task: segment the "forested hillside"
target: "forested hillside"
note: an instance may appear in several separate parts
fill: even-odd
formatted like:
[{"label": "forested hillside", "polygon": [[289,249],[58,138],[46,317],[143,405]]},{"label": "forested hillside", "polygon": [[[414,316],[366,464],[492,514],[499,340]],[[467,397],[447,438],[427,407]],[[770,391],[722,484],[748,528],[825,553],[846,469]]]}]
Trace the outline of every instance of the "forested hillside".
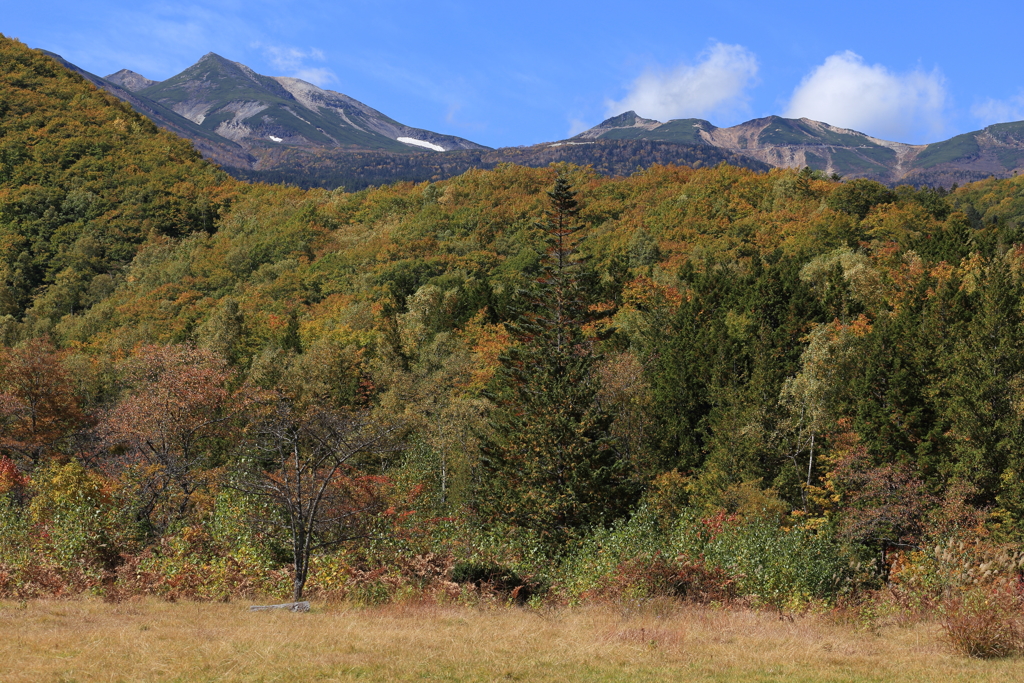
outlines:
[{"label": "forested hillside", "polygon": [[212,231],[219,210],[234,196],[236,183],[202,159],[189,142],[158,130],[151,122],[42,55],[4,38],[0,43],[3,68],[0,74],[0,228],[3,232],[0,260],[4,284],[0,297],[0,313],[20,318],[26,306],[43,304],[56,315],[82,310],[109,291],[114,273],[131,261],[139,244],[156,235],[181,236],[200,230]]},{"label": "forested hillside", "polygon": [[703,145],[684,145],[667,142],[639,140],[601,140],[584,143],[548,144],[492,150],[455,150],[443,153],[405,153],[306,151],[269,152],[264,157],[263,170],[231,169],[234,176],[247,181],[290,184],[308,189],[313,188],[360,190],[372,186],[391,184],[397,179],[410,182],[435,181],[452,177],[473,169],[492,169],[501,164],[510,163],[531,167],[545,167],[552,163],[570,163],[591,167],[600,174],[611,176],[627,175],[655,164],[688,166],[698,168],[724,163],[760,171],[768,171],[770,166],[749,157]]},{"label": "forested hillside", "polygon": [[[0,238],[4,247],[4,346],[0,361],[0,594],[23,595],[94,588],[112,596],[139,593],[209,597],[291,588],[376,601],[408,591],[502,590],[515,601],[661,592],[718,601],[741,595],[777,606],[836,600],[895,579],[907,593],[938,600],[950,586],[980,587],[1015,578],[1024,523],[1024,245],[1024,179],[990,180],[947,192],[832,180],[813,172],[660,166],[615,179],[569,163],[534,169],[508,164],[438,182],[404,183],[352,193],[233,182],[182,144],[24,46],[5,41],[0,119]],[[916,551],[895,568],[877,558],[892,545]]]}]

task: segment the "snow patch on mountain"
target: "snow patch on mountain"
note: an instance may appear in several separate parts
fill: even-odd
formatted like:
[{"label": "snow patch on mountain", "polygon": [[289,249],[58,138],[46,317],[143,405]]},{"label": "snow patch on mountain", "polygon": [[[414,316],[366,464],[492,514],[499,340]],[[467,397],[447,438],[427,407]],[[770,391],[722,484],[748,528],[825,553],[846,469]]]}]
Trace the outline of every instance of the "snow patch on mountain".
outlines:
[{"label": "snow patch on mountain", "polygon": [[407,137],[398,137],[396,140],[405,144],[425,147],[436,151],[443,152],[447,150],[443,147],[429,142]]}]

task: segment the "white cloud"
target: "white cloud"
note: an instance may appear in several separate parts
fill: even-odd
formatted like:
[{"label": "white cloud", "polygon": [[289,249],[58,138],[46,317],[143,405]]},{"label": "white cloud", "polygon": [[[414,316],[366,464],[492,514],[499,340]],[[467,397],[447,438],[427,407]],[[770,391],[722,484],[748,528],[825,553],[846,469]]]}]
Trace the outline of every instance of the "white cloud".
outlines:
[{"label": "white cloud", "polygon": [[121,8],[116,21],[110,21],[108,13],[98,7],[89,15],[91,23],[80,25],[65,35],[61,46],[39,45],[55,50],[74,63],[100,75],[128,68],[150,78],[161,80],[174,75],[194,63],[205,53],[213,51],[230,59],[237,59],[257,28],[240,16],[233,16],[217,3],[159,2],[142,1]]},{"label": "white cloud", "polygon": [[683,64],[671,70],[651,69],[637,79],[623,100],[606,102],[607,112],[611,116],[631,110],[643,117],[664,120],[679,118],[704,118],[713,113],[721,113],[746,108],[745,92],[755,81],[758,69],[756,55],[742,46],[717,43],[701,55],[701,60],[695,65]]},{"label": "white cloud", "polygon": [[1006,100],[989,99],[972,107],[971,114],[985,126],[997,123],[1012,122],[1024,120],[1024,90],[1021,93]]},{"label": "white cloud", "polygon": [[445,122],[454,124],[456,121],[456,116],[459,111],[462,107],[462,104],[457,102],[453,102],[449,104],[445,117]]},{"label": "white cloud", "polygon": [[290,74],[294,77],[322,87],[337,81],[337,77],[331,70],[324,68],[301,68]]},{"label": "white cloud", "polygon": [[829,57],[806,77],[795,90],[785,116],[793,118],[804,117],[860,131],[880,138],[906,142],[926,142],[925,136],[939,136],[944,132],[947,97],[944,77],[936,70],[928,74],[920,69],[901,74],[894,73],[881,65],[867,65],[860,56],[849,50]]},{"label": "white cloud", "polygon": [[274,75],[285,75],[301,79],[322,87],[337,81],[337,76],[328,68],[308,66],[307,62],[312,61],[324,62],[327,58],[321,50],[314,48],[304,50],[292,47],[284,47],[272,45],[264,45],[257,43],[252,46],[262,49],[267,60],[277,69],[286,73]]},{"label": "white cloud", "polygon": [[577,118],[569,118],[569,129],[566,137],[572,137],[592,127],[592,125],[581,119]]}]

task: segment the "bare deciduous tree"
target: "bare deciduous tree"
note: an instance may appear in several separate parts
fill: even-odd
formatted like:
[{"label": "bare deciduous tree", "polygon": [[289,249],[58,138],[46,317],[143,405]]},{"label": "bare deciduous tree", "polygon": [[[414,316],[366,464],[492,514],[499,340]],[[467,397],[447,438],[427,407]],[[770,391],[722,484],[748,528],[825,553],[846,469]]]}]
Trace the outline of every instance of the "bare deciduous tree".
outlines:
[{"label": "bare deciduous tree", "polygon": [[281,512],[290,540],[294,569],[293,600],[300,601],[308,575],[310,558],[315,551],[368,535],[384,503],[380,491],[385,478],[365,473],[360,467],[362,456],[377,455],[395,448],[392,427],[378,423],[366,412],[311,408],[301,412],[282,398],[264,416],[250,424],[235,472],[234,487],[268,500]]}]

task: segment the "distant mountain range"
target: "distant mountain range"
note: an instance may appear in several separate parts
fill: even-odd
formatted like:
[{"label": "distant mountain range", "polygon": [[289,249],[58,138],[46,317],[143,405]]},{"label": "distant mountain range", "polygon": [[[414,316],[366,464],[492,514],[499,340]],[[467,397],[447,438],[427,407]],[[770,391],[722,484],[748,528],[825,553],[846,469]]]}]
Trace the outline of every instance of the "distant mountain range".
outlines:
[{"label": "distant mountain range", "polygon": [[407,126],[342,93],[326,90],[296,78],[262,76],[246,66],[209,52],[190,68],[165,81],[155,81],[126,69],[100,78],[52,53],[45,53],[173,133],[191,140],[200,152],[236,177],[309,186],[344,186],[351,189],[401,180],[439,180],[475,167],[486,168],[508,162],[537,167],[559,160],[591,165],[603,173],[622,175],[658,162],[700,166],[724,162],[755,169],[806,167],[849,178],[869,178],[888,184],[947,186],[995,176],[1008,177],[1024,170],[1024,122],[998,124],[926,146],[887,141],[818,121],[771,116],[720,129],[704,119],[681,119],[662,122],[643,118],[630,110],[567,140],[495,150],[462,138]]},{"label": "distant mountain range", "polygon": [[704,119],[679,119],[664,123],[642,118],[631,111],[612,118],[572,138],[569,142],[600,140],[648,140],[693,145],[708,145],[759,160],[773,167],[805,167],[849,177],[867,177],[887,184],[944,185],[981,179],[991,176],[1008,177],[1024,170],[1024,122],[997,124],[941,142],[925,145],[914,145],[878,139],[859,132],[808,119],[790,119],[774,116],[756,119],[728,128],[719,128]]}]

